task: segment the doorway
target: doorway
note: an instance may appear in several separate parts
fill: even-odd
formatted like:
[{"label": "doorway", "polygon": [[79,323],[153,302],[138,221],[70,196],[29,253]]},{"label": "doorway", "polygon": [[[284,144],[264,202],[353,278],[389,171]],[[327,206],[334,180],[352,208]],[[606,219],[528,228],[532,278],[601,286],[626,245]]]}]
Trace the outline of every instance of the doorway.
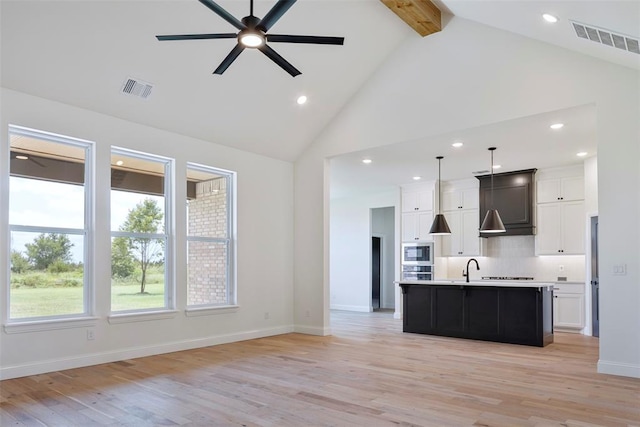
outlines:
[{"label": "doorway", "polygon": [[391,207],[371,208],[371,224],[369,240],[370,252],[369,290],[367,297],[370,311],[393,310],[395,306],[394,282],[395,272],[395,208]]},{"label": "doorway", "polygon": [[381,249],[381,245],[382,237],[372,237],[371,240],[371,290],[372,288],[371,301],[372,307],[374,311],[381,308],[380,297],[382,268],[381,263],[382,258]]},{"label": "doorway", "polygon": [[593,216],[590,224],[591,232],[591,240],[590,244],[591,248],[591,257],[590,261],[591,267],[591,308],[592,330],[592,336],[599,337],[599,281],[598,258],[598,216]]}]

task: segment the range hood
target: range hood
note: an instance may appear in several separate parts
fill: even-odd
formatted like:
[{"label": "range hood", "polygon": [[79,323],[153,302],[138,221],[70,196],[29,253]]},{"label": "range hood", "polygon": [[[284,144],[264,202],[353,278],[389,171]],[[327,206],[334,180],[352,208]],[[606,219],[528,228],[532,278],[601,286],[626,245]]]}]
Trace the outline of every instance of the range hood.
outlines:
[{"label": "range hood", "polygon": [[491,175],[476,176],[480,182],[479,197],[480,201],[479,220],[481,224],[487,211],[492,208],[492,196],[493,198],[493,205],[498,211],[506,229],[506,233],[480,233],[480,237],[494,237],[514,235],[535,235],[534,210],[535,176],[537,169],[524,170],[497,174],[493,174],[493,193],[492,195]]}]

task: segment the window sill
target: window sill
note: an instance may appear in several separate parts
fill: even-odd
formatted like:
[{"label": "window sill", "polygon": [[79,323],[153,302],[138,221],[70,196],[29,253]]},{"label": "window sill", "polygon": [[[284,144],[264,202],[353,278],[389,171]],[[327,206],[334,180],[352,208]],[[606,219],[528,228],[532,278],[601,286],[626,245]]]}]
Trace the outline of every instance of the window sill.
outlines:
[{"label": "window sill", "polygon": [[10,334],[26,333],[74,328],[94,327],[98,319],[97,317],[79,317],[77,318],[57,319],[47,320],[25,321],[4,324],[4,329],[5,333]]},{"label": "window sill", "polygon": [[163,310],[161,311],[138,312],[132,313],[123,313],[113,314],[108,317],[108,322],[111,324],[119,324],[135,322],[151,321],[174,318],[177,315],[178,311],[174,310]]},{"label": "window sill", "polygon": [[185,310],[185,315],[188,317],[192,317],[213,315],[226,314],[230,313],[234,313],[238,311],[239,307],[238,305],[224,305],[226,306],[206,307],[199,307],[189,308]]}]

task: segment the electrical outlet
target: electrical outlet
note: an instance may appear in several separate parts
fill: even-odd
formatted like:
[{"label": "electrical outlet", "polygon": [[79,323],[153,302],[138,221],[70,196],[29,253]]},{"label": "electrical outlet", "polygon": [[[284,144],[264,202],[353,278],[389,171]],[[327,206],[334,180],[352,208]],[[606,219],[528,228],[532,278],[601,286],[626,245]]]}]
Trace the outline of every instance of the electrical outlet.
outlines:
[{"label": "electrical outlet", "polygon": [[559,271],[562,272],[566,269],[565,268],[564,265],[559,265]]},{"label": "electrical outlet", "polygon": [[269,318],[269,312],[265,312],[264,315],[264,320],[268,320]]},{"label": "electrical outlet", "polygon": [[95,333],[93,329],[87,329],[86,332],[86,338],[88,341],[95,340]]}]

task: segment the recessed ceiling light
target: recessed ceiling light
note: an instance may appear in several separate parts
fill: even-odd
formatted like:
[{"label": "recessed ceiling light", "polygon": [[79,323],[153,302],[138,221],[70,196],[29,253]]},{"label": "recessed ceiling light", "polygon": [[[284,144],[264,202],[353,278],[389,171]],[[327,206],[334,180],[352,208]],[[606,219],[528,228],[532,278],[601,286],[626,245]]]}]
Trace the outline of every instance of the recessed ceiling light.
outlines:
[{"label": "recessed ceiling light", "polygon": [[24,160],[28,160],[28,156],[24,155],[16,155],[16,159]]},{"label": "recessed ceiling light", "polygon": [[367,164],[373,163],[372,162],[372,160],[368,158],[366,158],[362,160],[362,163]]},{"label": "recessed ceiling light", "polygon": [[421,180],[421,177],[419,176],[414,176],[413,179],[414,180],[419,181],[417,180]]},{"label": "recessed ceiling light", "polygon": [[452,145],[453,147],[458,148],[462,147],[464,144],[461,142],[454,142]]},{"label": "recessed ceiling light", "polygon": [[554,23],[558,22],[558,18],[556,16],[549,14],[546,13],[542,15],[544,20],[550,23]]},{"label": "recessed ceiling light", "polygon": [[307,97],[308,96],[302,95],[297,98],[297,103],[300,105],[302,105],[306,103],[308,99]]},{"label": "recessed ceiling light", "polygon": [[562,123],[551,124],[550,128],[556,130],[560,129],[564,127],[564,124]]},{"label": "recessed ceiling light", "polygon": [[493,169],[500,169],[501,167],[501,165],[497,164],[495,165],[493,165]]},{"label": "recessed ceiling light", "polygon": [[125,163],[121,160],[118,160],[116,163],[116,165],[120,166],[124,164]]},{"label": "recessed ceiling light", "polygon": [[583,157],[587,155],[589,153],[585,152],[578,152],[576,155],[579,157]]}]

